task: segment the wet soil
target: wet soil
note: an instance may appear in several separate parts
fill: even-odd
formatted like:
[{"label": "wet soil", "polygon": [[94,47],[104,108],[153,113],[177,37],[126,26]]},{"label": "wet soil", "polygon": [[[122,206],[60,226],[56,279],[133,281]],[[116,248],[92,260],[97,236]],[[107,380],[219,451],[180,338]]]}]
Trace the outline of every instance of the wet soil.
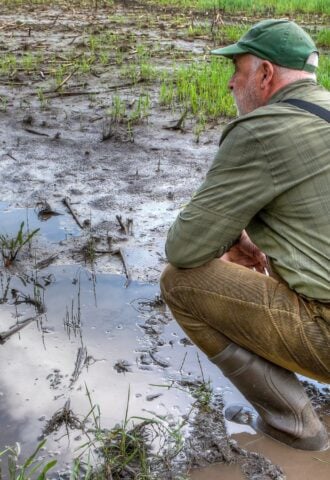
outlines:
[{"label": "wet soil", "polygon": [[[211,381],[214,394],[207,410],[195,409],[184,431],[187,446],[166,471],[161,465],[157,478],[178,478],[189,470],[191,479],[231,478],[308,480],[313,477],[324,480],[330,476],[330,452],[300,453],[257,434],[247,426],[238,426],[224,421],[222,407],[236,401],[245,402],[239,393],[201,353],[198,358],[196,350],[174,322],[159,297],[158,280],[165,263],[164,246],[167,230],[180,209],[202,180],[214,156],[225,119],[219,119],[196,138],[194,117],[188,115],[181,130],[172,129],[183,113],[179,110],[166,109],[159,104],[159,81],[133,81],[122,74],[122,66],[111,56],[105,65],[96,64],[88,73],[75,72],[59,90],[55,80],[57,66],[73,48],[78,56],[84,51],[91,35],[109,31],[120,38],[114,49],[123,53],[123,63],[134,62],[137,48],[142,45],[150,51],[153,64],[162,69],[171,68],[174,62],[202,61],[213,44],[208,38],[188,39],[185,34],[194,17],[191,12],[153,10],[140,5],[117,3],[106,9],[46,8],[29,6],[12,11],[2,6],[0,48],[5,53],[43,52],[45,58],[36,72],[19,69],[10,75],[0,74],[1,126],[0,164],[1,232],[14,237],[22,220],[30,230],[41,228],[29,247],[22,250],[16,262],[8,268],[1,268],[1,334],[26,319],[36,319],[0,344],[2,371],[0,384],[2,429],[0,447],[20,441],[23,453],[28,454],[40,438],[47,437],[47,448],[42,455],[59,457],[58,471],[52,478],[67,478],[72,458],[85,439],[80,425],[90,408],[86,386],[94,403],[99,405],[105,427],[110,428],[123,419],[130,385],[129,412],[131,416],[163,416],[175,425],[188,415],[196,399],[189,385],[198,386],[203,378]],[[129,111],[142,93],[150,95],[151,107],[146,117],[129,129],[126,123],[109,121],[114,94],[124,99]],[[329,415],[329,389],[305,379],[308,393],[326,420]],[[40,312],[29,302],[18,303],[17,299],[35,298],[36,287],[46,311]]]}]

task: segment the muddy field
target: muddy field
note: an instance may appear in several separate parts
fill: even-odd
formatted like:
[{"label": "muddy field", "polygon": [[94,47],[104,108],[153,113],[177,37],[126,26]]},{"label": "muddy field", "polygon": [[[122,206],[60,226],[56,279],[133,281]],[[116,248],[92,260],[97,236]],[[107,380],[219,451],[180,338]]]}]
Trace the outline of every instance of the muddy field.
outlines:
[{"label": "muddy field", "polygon": [[[100,448],[91,438],[100,427],[94,415],[98,404],[103,429],[112,429],[123,421],[128,406],[128,417],[158,418],[164,423],[151,443],[162,455],[153,459],[150,478],[173,479],[249,479],[328,480],[330,473],[330,452],[305,453],[282,446],[244,426],[229,424],[222,416],[223,404],[245,400],[206,358],[196,350],[174,322],[159,296],[158,280],[165,263],[164,244],[168,228],[182,206],[202,180],[216,152],[221,130],[228,119],[222,117],[202,125],[186,107],[165,107],[160,100],[163,73],[182,63],[205,62],[214,44],[206,33],[191,35],[191,25],[214,26],[252,21],[256,19],[227,17],[216,12],[204,14],[163,9],[123,1],[106,8],[46,7],[29,5],[24,8],[1,6],[0,48],[7,60],[0,73],[1,170],[0,204],[2,251],[8,250],[8,239],[16,237],[22,221],[24,234],[40,229],[19,251],[16,259],[4,258],[0,273],[0,295],[1,419],[0,450],[19,441],[24,459],[45,437],[48,441],[39,452],[41,461],[54,457],[59,461],[48,478],[69,479],[73,459],[84,452],[82,445],[89,445],[87,464],[101,464]],[[305,380],[308,392],[327,423],[330,411],[329,387]],[[137,478],[138,467],[126,466],[119,477],[104,474],[104,478]],[[312,18],[316,25],[322,25],[323,18]],[[86,472],[74,478],[88,478]],[[11,55],[21,60],[16,65]]]}]

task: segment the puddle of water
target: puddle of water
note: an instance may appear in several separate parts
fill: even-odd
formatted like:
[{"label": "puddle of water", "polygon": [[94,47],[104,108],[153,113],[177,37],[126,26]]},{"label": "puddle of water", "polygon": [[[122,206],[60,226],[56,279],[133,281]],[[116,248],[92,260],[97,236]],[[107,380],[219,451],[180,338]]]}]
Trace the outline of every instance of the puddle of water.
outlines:
[{"label": "puddle of water", "polygon": [[[251,434],[246,431],[239,433],[234,433],[233,423],[227,422],[227,429],[232,431],[231,437],[237,441],[239,447],[252,452],[256,452],[263,455],[270,460],[273,464],[281,466],[284,472],[286,480],[310,480],[315,477],[318,480],[329,480],[330,476],[330,449],[322,452],[311,452],[293,449],[269,438],[260,433],[255,433],[251,428]],[[239,466],[218,464],[202,469],[198,469],[191,472],[191,480],[242,480],[246,478],[242,473]],[[323,419],[330,434],[330,417],[325,417]]]},{"label": "puddle of water", "polygon": [[[166,323],[164,312],[148,305],[159,293],[158,286],[133,282],[125,289],[126,278],[107,274],[93,275],[85,269],[72,266],[51,267],[44,270],[38,280],[41,286],[50,283],[40,290],[47,311],[38,324],[33,322],[0,346],[0,360],[2,367],[0,383],[0,422],[3,427],[0,433],[0,447],[20,442],[24,459],[35,447],[48,420],[70,399],[70,407],[81,421],[91,409],[86,390],[87,385],[93,403],[100,406],[102,427],[110,428],[123,420],[130,388],[129,415],[150,418],[155,414],[177,419],[190,410],[190,396],[176,389],[162,388],[173,379],[201,378],[201,367],[206,380],[210,378],[215,391],[221,391],[226,405],[234,402],[247,403],[242,396],[207,358],[193,346],[184,346],[184,334],[175,322]],[[317,480],[326,480],[322,475],[330,467],[325,463],[328,453],[310,454],[293,451],[257,434],[249,427],[228,422],[228,430],[241,446],[265,454],[274,462],[282,465],[286,472],[293,472],[288,480],[304,479],[296,476],[295,463],[303,465],[306,472],[320,472]],[[77,455],[76,449],[86,441],[79,430],[70,431],[69,439],[64,426],[48,437],[46,458],[54,454],[59,460],[58,470],[69,469],[72,458]],[[8,290],[9,302],[0,305],[0,330],[5,331],[17,321],[35,314],[33,306],[24,304],[14,306],[10,294],[12,288],[32,297],[34,290],[33,282],[24,278],[24,284],[16,277],[11,277]],[[236,466],[215,465],[210,468],[191,472],[193,480],[219,478],[242,479]],[[157,358],[169,364],[168,368],[163,368],[151,358],[149,352],[155,345],[157,340]],[[146,319],[157,332],[157,338],[145,334]],[[4,272],[0,284],[0,300],[7,285]],[[128,367],[127,373],[120,373],[114,368],[117,363]],[[83,360],[78,369],[77,359],[80,351]],[[148,397],[160,394],[157,398]]]},{"label": "puddle of water", "polygon": [[252,436],[246,433],[238,435],[234,435],[233,438],[236,439],[241,447],[251,451],[256,451],[262,454],[268,458],[274,463],[280,465],[286,474],[286,480],[310,480],[314,478],[318,480],[329,480],[330,476],[330,450],[323,452],[310,452],[293,449],[285,446],[260,434]]},{"label": "puddle of water", "polygon": [[49,242],[56,243],[65,239],[69,236],[75,236],[80,235],[81,231],[72,218],[64,209],[59,210],[60,215],[53,216],[46,220],[41,220],[35,210],[31,208],[9,208],[7,204],[3,202],[0,202],[0,214],[1,234],[6,234],[11,237],[16,235],[22,222],[24,221],[24,227],[23,232],[27,232],[27,225],[30,232],[38,228],[40,229],[37,236]]},{"label": "puddle of water", "polygon": [[[110,428],[123,420],[130,388],[129,414],[150,418],[154,413],[175,418],[187,411],[189,400],[185,394],[175,389],[167,389],[151,385],[169,384],[165,370],[157,364],[140,365],[141,354],[151,361],[149,354],[151,344],[140,325],[150,316],[150,308],[147,302],[154,299],[159,292],[158,286],[140,284],[133,282],[125,289],[126,278],[112,275],[99,274],[95,277],[87,270],[71,267],[51,267],[43,271],[45,277],[54,279],[44,290],[44,300],[47,310],[40,324],[32,323],[10,338],[5,344],[0,346],[0,360],[2,367],[0,386],[1,403],[0,408],[0,420],[3,427],[0,434],[0,445],[11,445],[15,442],[21,442],[23,457],[31,453],[37,442],[47,421],[70,399],[70,408],[82,420],[91,408],[86,392],[87,385],[94,404],[101,406],[102,426]],[[65,428],[49,436],[47,443],[48,454],[60,455],[59,467],[63,469],[76,453],[75,449],[86,441],[78,431],[71,432],[70,439],[67,438]],[[17,311],[20,319],[31,316],[31,306],[21,305],[17,306],[5,304],[0,306],[1,330],[5,330],[14,323]],[[173,344],[178,343],[181,365],[183,354],[179,342],[182,334],[173,321],[166,334],[168,339],[156,354],[163,360],[168,362],[174,351]],[[31,296],[34,287],[28,284],[24,286],[16,277],[9,286]],[[76,380],[72,380],[78,353],[82,348],[84,353],[81,371]],[[129,372],[119,374],[113,366],[119,361],[126,361]],[[151,400],[148,395],[161,394],[156,400]],[[75,333],[73,323],[77,326]]]}]

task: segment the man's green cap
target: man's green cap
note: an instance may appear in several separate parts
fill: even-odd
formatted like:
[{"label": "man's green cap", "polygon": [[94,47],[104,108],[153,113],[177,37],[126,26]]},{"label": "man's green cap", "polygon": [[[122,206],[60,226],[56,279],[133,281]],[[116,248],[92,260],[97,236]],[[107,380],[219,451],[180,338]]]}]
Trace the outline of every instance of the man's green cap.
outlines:
[{"label": "man's green cap", "polygon": [[234,44],[229,46],[211,51],[212,54],[220,55],[231,58],[235,55],[240,54],[249,53],[278,65],[289,68],[299,70],[303,70],[311,72],[315,72],[315,66],[307,63],[310,54],[318,51],[311,37],[300,27],[296,23],[286,20],[277,20],[271,19],[259,22],[255,25]]}]

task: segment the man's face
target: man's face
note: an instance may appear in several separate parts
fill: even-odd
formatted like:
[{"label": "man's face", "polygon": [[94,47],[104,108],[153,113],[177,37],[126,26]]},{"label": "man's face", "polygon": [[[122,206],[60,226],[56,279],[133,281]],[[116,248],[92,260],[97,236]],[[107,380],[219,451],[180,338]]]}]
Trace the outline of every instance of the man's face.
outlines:
[{"label": "man's face", "polygon": [[238,111],[239,115],[244,115],[263,105],[260,87],[260,60],[249,54],[243,54],[241,55],[235,55],[233,60],[235,71],[230,80],[228,85],[233,95]]}]

